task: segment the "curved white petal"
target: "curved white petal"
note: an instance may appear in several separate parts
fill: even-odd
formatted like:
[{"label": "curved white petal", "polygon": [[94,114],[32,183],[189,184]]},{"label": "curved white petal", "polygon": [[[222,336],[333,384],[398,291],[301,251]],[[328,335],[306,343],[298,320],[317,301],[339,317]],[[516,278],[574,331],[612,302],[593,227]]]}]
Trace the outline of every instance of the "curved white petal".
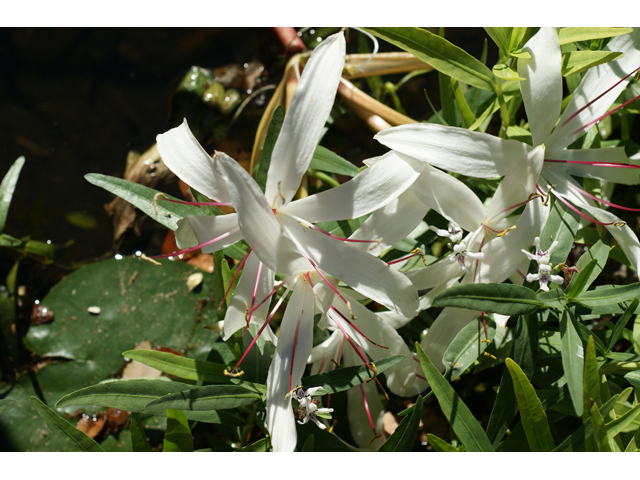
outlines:
[{"label": "curved white petal", "polygon": [[[345,54],[345,44],[344,35],[340,32],[325,39],[314,51],[306,65],[296,89],[274,148],[267,178],[265,193],[270,203],[280,196],[279,190],[285,197],[284,204],[288,203],[295,194],[312,158],[315,149],[320,139],[321,133],[333,105],[344,64]],[[277,205],[283,205],[279,199]]]},{"label": "curved white petal", "polygon": [[418,305],[418,296],[416,290],[406,276],[392,268],[377,258],[340,241],[331,238],[316,231],[301,225],[294,220],[282,215],[281,223],[300,251],[304,251],[316,264],[320,269],[350,286],[355,290],[384,305],[393,310],[398,310],[407,316],[413,315]]},{"label": "curved white petal", "polygon": [[449,171],[482,178],[504,176],[512,166],[526,154],[531,147],[521,142],[513,140],[505,140],[485,133],[470,131],[462,128],[450,127],[434,124],[409,124],[383,130],[374,137],[384,145],[394,150],[445,170]]},{"label": "curved white petal", "polygon": [[[571,163],[553,163],[554,168],[564,170],[567,174],[599,179],[627,185],[634,185],[640,183],[640,168],[623,168]],[[582,149],[567,149],[555,151],[551,158],[548,154],[546,159],[590,162],[632,164],[638,165],[638,162],[628,158],[623,147],[616,148]],[[553,162],[546,161],[545,168]]]},{"label": "curved white petal", "polygon": [[442,171],[428,165],[414,184],[411,190],[421,201],[447,219],[456,223],[466,231],[473,231],[479,228],[485,217],[485,209],[482,203],[475,193],[461,181]]},{"label": "curved white petal", "polygon": [[235,230],[235,232],[219,241],[201,248],[202,253],[211,253],[231,245],[243,239],[243,234],[238,228],[237,214],[227,214],[229,215],[211,216],[187,216],[178,222],[178,228],[175,233],[176,242],[179,248],[183,249],[195,246],[201,244]]},{"label": "curved white petal", "polygon": [[[258,305],[274,288],[274,273],[264,265],[260,266],[260,261],[256,254],[252,251],[246,261],[240,278],[235,290],[224,319],[224,335],[223,340],[227,340],[237,330],[245,328],[248,311],[251,307],[254,291],[256,291],[254,305]],[[252,313],[250,323],[262,327],[268,315],[270,302],[268,301]],[[266,334],[265,338],[275,343],[275,337],[268,326],[265,330]]]},{"label": "curved white petal", "polygon": [[308,266],[305,260],[301,257],[292,243],[284,234],[281,226],[257,184],[237,162],[223,153],[217,152],[215,158],[222,175],[226,179],[232,201],[237,213],[238,223],[245,239],[263,263],[272,271],[289,274],[308,270]]},{"label": "curved white petal", "polygon": [[531,59],[518,58],[518,74],[526,80],[519,83],[531,132],[534,146],[542,145],[551,133],[561,111],[562,95],[562,56],[557,33],[554,28],[544,27],[528,41],[523,50],[531,55]]},{"label": "curved white petal", "polygon": [[356,218],[376,210],[382,207],[408,189],[418,176],[424,167],[422,163],[412,158],[402,157],[390,151],[379,161],[372,166],[364,170],[352,179],[334,188],[293,202],[280,209],[280,210],[303,218],[311,223]]},{"label": "curved white petal", "polygon": [[216,172],[213,158],[205,151],[191,132],[185,119],[181,125],[157,136],[156,138],[158,150],[163,161],[171,171],[186,183],[209,198],[223,202],[231,201],[224,179]]},{"label": "curved white petal", "polygon": [[[634,268],[640,272],[640,244],[638,239],[634,232],[626,224],[623,226],[608,225],[605,227],[618,243]],[[596,207],[587,206],[583,206],[595,219],[603,223],[613,223],[620,222],[620,219],[615,215],[609,212]]]},{"label": "curved white petal", "polygon": [[[556,129],[547,141],[548,155],[555,155],[557,150],[563,149],[586,132],[586,129],[573,133],[588,123],[606,113],[612,104],[633,77],[629,77],[606,94],[604,92],[637,68],[640,64],[640,29],[636,28],[632,33],[617,37],[611,40],[604,50],[616,52],[623,52],[624,56],[615,61],[600,65],[588,70],[573,93]],[[565,121],[590,102],[602,94],[604,95],[582,111],[564,126]]]},{"label": "curved white petal", "polygon": [[436,287],[453,279],[461,277],[465,274],[458,262],[450,258],[445,258],[424,268],[417,269],[406,273],[407,276],[418,290],[423,290]]},{"label": "curved white petal", "polygon": [[331,361],[332,359],[339,360],[343,336],[339,330],[335,330],[325,341],[313,348],[308,361],[312,365],[310,374],[314,375],[332,370],[335,368],[335,364]]},{"label": "curved white petal", "polygon": [[352,243],[351,245],[376,256],[386,249],[403,239],[414,230],[427,213],[428,207],[418,199],[412,190],[408,190],[382,208],[374,212],[349,238],[360,240],[380,240],[378,244],[362,243]]},{"label": "curved white petal", "polygon": [[487,223],[490,227],[495,228],[494,222],[512,214],[514,210],[504,211],[507,208],[525,201],[531,194],[536,192],[536,184],[544,164],[544,156],[545,150],[544,145],[536,147],[532,150],[512,168],[512,169],[501,181],[495,193],[488,206],[486,215]]},{"label": "curved white petal", "polygon": [[451,342],[459,332],[463,328],[472,321],[479,316],[480,312],[472,310],[449,307],[443,309],[427,332],[421,343],[422,348],[433,363],[440,371],[444,371],[444,366],[442,358]]},{"label": "curved white petal", "polygon": [[314,297],[311,287],[304,278],[299,277],[287,306],[280,329],[277,347],[268,373],[267,384],[266,418],[273,447],[273,451],[291,452],[295,449],[297,437],[293,410],[291,406],[291,396],[287,396],[291,389],[299,385],[312,347],[313,336]]}]

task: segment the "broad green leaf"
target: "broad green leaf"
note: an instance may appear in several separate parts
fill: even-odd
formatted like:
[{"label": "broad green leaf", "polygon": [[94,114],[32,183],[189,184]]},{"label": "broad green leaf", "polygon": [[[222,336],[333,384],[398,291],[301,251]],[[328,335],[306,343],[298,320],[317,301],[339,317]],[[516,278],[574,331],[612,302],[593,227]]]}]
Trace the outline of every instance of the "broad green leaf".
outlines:
[{"label": "broad green leaf", "polygon": [[449,443],[433,434],[427,432],[427,441],[433,448],[437,452],[459,452],[459,450]]},{"label": "broad green leaf", "polygon": [[547,220],[540,236],[540,244],[543,251],[547,251],[554,241],[559,241],[558,245],[551,255],[550,260],[552,265],[556,265],[565,261],[573,245],[575,237],[579,227],[579,223],[580,216],[566,206],[561,202],[554,199]]},{"label": "broad green leaf", "polygon": [[574,300],[590,308],[613,305],[632,300],[640,296],[640,282],[628,285],[607,285],[582,293]]},{"label": "broad green leaf", "polygon": [[531,144],[532,140],[532,136],[530,131],[521,127],[517,126],[508,126],[506,130],[506,134],[508,138],[521,141],[525,143]]},{"label": "broad green leaf", "polygon": [[[158,197],[154,208],[154,200],[156,194],[162,193],[148,187],[123,179],[100,174],[91,173],[85,175],[85,179],[91,183],[104,189],[122,198],[141,210],[150,217],[171,230],[176,230],[178,221],[188,215],[202,215],[202,210],[196,206],[180,204],[162,200]],[[170,195],[162,194],[165,198],[175,200],[181,200]]]},{"label": "broad green leaf", "polygon": [[449,381],[458,377],[481,356],[495,336],[495,328],[493,322],[488,324],[486,333],[481,319],[476,319],[464,327],[456,336],[450,344],[443,356],[443,362],[446,368],[444,376]]},{"label": "broad green leaf", "polygon": [[493,448],[485,432],[455,391],[448,382],[443,377],[424,352],[419,343],[416,342],[416,349],[421,366],[427,380],[437,399],[441,409],[447,418],[453,430],[458,438],[469,452],[485,451],[493,451]]},{"label": "broad green leaf", "polygon": [[[581,273],[592,260],[596,260],[597,264],[588,277],[585,286],[583,287],[583,291],[589,288],[589,287],[598,276],[604,267],[609,256],[609,252],[611,248],[612,237],[608,231],[601,238],[580,257],[576,263],[576,267]],[[569,286],[572,287],[578,277],[575,273]]]},{"label": "broad green leaf", "polygon": [[589,336],[585,353],[584,377],[583,384],[583,403],[584,407],[583,419],[585,420],[589,417],[592,401],[599,407],[602,405],[600,390],[600,375],[598,371],[598,367],[595,350],[593,336]]},{"label": "broad green leaf", "polygon": [[474,124],[475,120],[476,120],[467,102],[461,87],[458,81],[452,78],[451,83],[454,94],[455,100],[462,118],[463,126],[466,128],[470,128],[470,126]]},{"label": "broad green leaf", "polygon": [[526,81],[526,79],[519,76],[517,72],[506,65],[501,63],[499,63],[494,66],[492,70],[495,76],[504,80],[509,81]]},{"label": "broad green leaf", "polygon": [[560,45],[563,45],[569,43],[595,39],[607,38],[630,33],[634,30],[630,28],[606,27],[567,27],[565,28],[561,28],[558,32],[558,37]]},{"label": "broad green leaf", "polygon": [[147,408],[162,409],[172,409],[188,411],[198,411],[221,410],[234,408],[251,404],[262,398],[263,394],[261,391],[244,386],[234,385],[212,385],[191,389],[167,395],[149,403]]},{"label": "broad green leaf", "polygon": [[20,404],[16,401],[11,399],[6,399],[6,398],[0,400],[0,415],[4,414],[5,413],[18,406]]},{"label": "broad green leaf", "polygon": [[605,452],[612,452],[611,448],[609,444],[609,440],[602,416],[599,411],[596,403],[593,403],[589,410],[592,427],[594,444],[596,448],[596,451]]},{"label": "broad green leaf", "polygon": [[[335,393],[347,390],[353,387],[366,382],[372,378],[371,364],[367,364],[370,366],[366,365],[342,368],[316,375],[308,376],[302,378],[302,386],[306,389],[312,387],[320,387],[328,393]],[[394,355],[380,360],[374,363],[378,374],[383,372],[404,359],[404,355]]]},{"label": "broad green leaf", "polygon": [[423,397],[419,395],[416,401],[415,406],[411,414],[404,417],[399,425],[387,440],[380,450],[387,452],[406,452],[410,451],[417,437],[419,425],[422,415],[424,401]]},{"label": "broad green leaf", "polygon": [[167,425],[164,437],[163,446],[163,452],[193,452],[194,449],[192,436],[187,419],[182,411],[170,409],[167,412]]},{"label": "broad green leaf", "polygon": [[583,72],[595,66],[613,61],[623,56],[623,52],[595,51],[586,50],[584,51],[573,51],[565,53],[562,58],[562,74],[564,77]]},{"label": "broad green leaf", "polygon": [[268,438],[263,438],[259,440],[236,451],[239,452],[266,452],[268,448],[269,444]]},{"label": "broad green leaf", "polygon": [[514,51],[519,47],[527,32],[527,27],[512,27],[511,32],[508,50],[511,55],[513,55]]},{"label": "broad green leaf", "polygon": [[[444,123],[449,126],[457,126],[455,106],[453,96],[453,91],[451,85],[451,77],[441,72],[438,72],[438,76],[440,99],[440,106]],[[442,26],[439,33],[444,39],[444,29]],[[425,94],[426,96],[426,89]]]},{"label": "broad green leaf", "polygon": [[472,284],[456,285],[438,294],[433,301],[433,307],[440,308],[450,306],[514,316],[532,313],[546,306],[537,299],[536,295],[531,289],[513,284],[479,284]]},{"label": "broad green leaf", "polygon": [[311,169],[353,177],[357,175],[360,170],[350,162],[327,148],[318,145],[315,150],[311,161],[309,165]]},{"label": "broad green leaf", "polygon": [[577,274],[573,274],[576,278],[571,283],[568,293],[566,293],[568,301],[571,301],[586,289],[588,285],[588,282],[592,273],[596,268],[597,264],[597,260],[593,259]]},{"label": "broad green leaf", "polygon": [[494,91],[495,87],[493,74],[484,64],[470,55],[465,51],[439,36],[418,28],[390,27],[386,28],[367,28],[366,30],[406,51],[411,53],[424,62],[432,66],[439,71],[466,84],[485,90]]},{"label": "broad green leaf", "polygon": [[501,51],[503,55],[507,55],[509,52],[509,47],[510,33],[508,28],[502,27],[483,27],[484,29],[496,44]]},{"label": "broad green leaf", "polygon": [[512,359],[508,358],[505,363],[512,378],[516,398],[522,422],[531,451],[536,452],[541,452],[552,451],[555,447],[554,441],[550,431],[546,414],[538,397],[537,396],[533,387],[518,365]]},{"label": "broad green leaf", "polygon": [[74,452],[104,452],[104,449],[94,440],[78,429],[67,421],[63,419],[52,409],[35,397],[31,397],[31,401],[38,414],[47,424],[60,439],[67,449]]},{"label": "broad green leaf", "polygon": [[133,412],[130,418],[130,430],[131,434],[132,448],[133,452],[151,452],[152,450],[149,444],[145,434],[144,429],[141,418],[139,413]]},{"label": "broad green leaf", "polygon": [[122,354],[124,357],[132,359],[159,370],[170,375],[189,380],[214,382],[217,383],[228,383],[231,377],[224,376],[225,366],[209,362],[190,359],[166,352],[150,350],[129,350]]},{"label": "broad green leaf", "polygon": [[561,351],[564,374],[570,393],[573,406],[576,413],[579,417],[583,415],[583,382],[584,360],[584,351],[581,338],[574,324],[574,318],[564,309],[560,324],[560,329],[562,337],[562,347]]},{"label": "broad green leaf", "polygon": [[25,157],[21,156],[11,166],[0,184],[0,234],[4,229],[10,205],[21,170],[25,162]]},{"label": "broad green leaf", "polygon": [[607,346],[607,350],[611,351],[615,345],[623,330],[640,303],[640,299],[635,298],[631,303],[622,316],[617,320],[615,325],[614,330],[610,338]]},{"label": "broad green leaf", "polygon": [[272,153],[277,139],[281,129],[284,115],[282,106],[278,105],[274,111],[271,118],[264,141],[259,164],[255,173],[255,180],[259,187],[264,192],[266,184],[268,172],[271,160]]}]

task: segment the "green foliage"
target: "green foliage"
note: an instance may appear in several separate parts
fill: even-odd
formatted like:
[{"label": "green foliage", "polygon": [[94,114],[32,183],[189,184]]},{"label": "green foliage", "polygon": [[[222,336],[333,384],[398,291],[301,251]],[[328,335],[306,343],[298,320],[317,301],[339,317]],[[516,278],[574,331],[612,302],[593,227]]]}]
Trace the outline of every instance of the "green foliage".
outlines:
[{"label": "green foliage", "polygon": [[284,115],[283,110],[281,105],[278,105],[272,115],[265,138],[259,163],[255,175],[255,181],[264,193],[267,179],[267,175],[271,161],[272,153],[278,136],[281,129]]},{"label": "green foliage", "polygon": [[521,315],[532,313],[546,305],[540,302],[532,290],[521,286],[510,284],[463,284],[452,287],[437,295],[433,301],[433,307],[451,307],[464,308],[507,315]]},{"label": "green foliage", "polygon": [[423,396],[418,396],[414,407],[410,414],[405,416],[399,425],[380,450],[387,452],[392,452],[411,451],[414,442],[418,431],[418,428],[422,415],[424,400]]},{"label": "green foliage", "polygon": [[0,184],[0,233],[3,232],[10,205],[21,170],[25,162],[25,157],[19,157],[11,166]]},{"label": "green foliage", "polygon": [[187,419],[182,411],[170,409],[167,412],[167,427],[165,433],[163,444],[163,451],[168,452],[193,452],[194,449],[192,436]]}]

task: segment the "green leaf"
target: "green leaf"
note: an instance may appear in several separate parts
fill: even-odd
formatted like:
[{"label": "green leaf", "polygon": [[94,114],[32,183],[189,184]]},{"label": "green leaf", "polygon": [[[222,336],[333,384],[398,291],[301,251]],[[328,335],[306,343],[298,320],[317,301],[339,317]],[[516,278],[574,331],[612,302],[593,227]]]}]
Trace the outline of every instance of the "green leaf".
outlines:
[{"label": "green leaf", "polygon": [[632,408],[622,415],[611,421],[605,425],[608,437],[611,438],[615,437],[617,434],[627,430],[628,426],[633,424],[640,415],[640,403]]},{"label": "green leaf", "polygon": [[10,247],[17,246],[23,243],[22,242],[22,241],[9,235],[5,234],[0,234],[0,246],[5,247]]},{"label": "green leaf", "polygon": [[213,301],[216,308],[221,305],[220,309],[217,316],[219,320],[223,319],[232,297],[232,293],[231,290],[225,298],[225,294],[230,284],[232,277],[231,271],[223,252],[219,250],[213,253],[213,264],[214,268],[213,275]]},{"label": "green leaf", "polygon": [[21,156],[11,166],[0,184],[0,234],[4,230],[9,208],[21,170],[25,162],[25,157]]},{"label": "green leaf", "polygon": [[550,260],[552,265],[556,265],[565,261],[573,245],[575,237],[579,227],[579,222],[580,216],[561,202],[554,199],[545,225],[540,236],[540,243],[542,251],[547,251],[554,241],[559,241],[558,245],[551,255]]},{"label": "green leaf", "polygon": [[11,399],[5,399],[0,399],[0,415],[4,414],[4,413],[9,411],[19,405],[20,404],[16,401]]},{"label": "green leaf", "polygon": [[131,434],[132,448],[133,452],[151,452],[152,450],[149,444],[145,434],[144,429],[141,418],[139,413],[133,412],[130,418],[130,430]]},{"label": "green leaf", "polygon": [[257,441],[236,451],[239,452],[266,452],[268,448],[269,444],[269,440],[265,437]]},{"label": "green leaf", "polygon": [[630,33],[634,30],[630,28],[606,27],[569,27],[565,28],[561,28],[558,32],[558,38],[561,46],[569,43],[595,39],[608,38]]},{"label": "green leaf", "polygon": [[[589,414],[589,418],[585,421],[559,444],[554,450],[556,452],[570,452],[585,451],[585,444],[588,439],[589,441],[592,434],[592,425]],[[602,417],[606,416],[614,407],[618,399],[619,395],[614,395],[601,407],[598,409]]]},{"label": "green leaf", "polygon": [[617,321],[615,325],[614,330],[610,338],[607,346],[607,350],[611,351],[617,342],[619,337],[629,320],[636,310],[640,301],[640,299],[635,298],[631,303],[624,313]]},{"label": "green leaf", "polygon": [[[586,281],[583,291],[587,289],[599,275],[604,267],[607,261],[611,247],[611,243],[612,237],[608,231],[601,238],[580,257],[576,263],[576,267],[581,273],[592,260],[596,260],[597,263],[595,268],[591,272]],[[569,285],[571,288],[578,277],[574,273],[574,277]]]},{"label": "green leaf", "polygon": [[581,338],[574,324],[574,318],[564,309],[560,324],[560,329],[562,337],[562,347],[561,351],[564,374],[570,393],[573,406],[576,413],[579,417],[583,415],[583,387],[584,351]]},{"label": "green leaf", "polygon": [[505,362],[511,376],[514,385],[514,389],[522,422],[531,451],[536,452],[542,452],[553,451],[555,445],[550,430],[546,414],[538,397],[537,396],[533,387],[518,365],[512,359],[508,358]]},{"label": "green leaf", "polygon": [[366,30],[406,51],[411,53],[424,62],[432,66],[439,71],[462,82],[484,90],[495,91],[494,77],[491,71],[481,62],[470,55],[465,51],[439,36],[418,28],[391,27],[387,28],[366,28]]},{"label": "green leaf", "polygon": [[360,170],[350,162],[327,148],[318,145],[315,150],[311,161],[309,165],[311,169],[353,177],[357,175]]},{"label": "green leaf", "polygon": [[631,300],[640,296],[640,282],[628,285],[606,285],[590,291],[584,292],[574,299],[576,301],[590,308],[613,305]]},{"label": "green leaf", "polygon": [[598,371],[598,365],[596,357],[594,342],[593,336],[590,336],[587,342],[587,346],[584,357],[585,360],[583,386],[583,402],[584,408],[583,419],[586,420],[590,414],[590,409],[593,401],[598,407],[602,405],[600,390],[600,375]]},{"label": "green leaf", "polygon": [[479,284],[472,284],[456,285],[438,294],[433,301],[433,307],[439,308],[446,307],[456,307],[514,316],[532,313],[546,306],[537,299],[535,292],[530,289],[518,285],[508,284]]},{"label": "green leaf", "polygon": [[[155,195],[161,192],[139,184],[123,179],[100,174],[91,173],[85,175],[85,179],[91,183],[104,189],[124,199],[145,213],[150,217],[171,230],[176,230],[178,221],[188,215],[202,215],[202,210],[196,206],[180,204],[162,200],[159,197],[156,202],[157,212],[153,201]],[[170,195],[162,194],[165,198],[175,200],[181,200]]]},{"label": "green leaf", "polygon": [[416,401],[415,406],[411,414],[404,417],[400,424],[379,450],[387,452],[406,452],[410,451],[416,439],[420,422],[422,415],[424,401],[423,397],[419,395]]},{"label": "green leaf", "polygon": [[467,102],[461,87],[458,81],[452,78],[451,83],[455,98],[457,106],[462,118],[463,126],[468,129],[472,125],[473,125],[476,119]]},{"label": "green leaf", "polygon": [[496,44],[504,56],[509,53],[509,29],[504,27],[483,27],[484,29]]},{"label": "green leaf", "polygon": [[527,27],[513,27],[511,30],[511,35],[510,35],[508,51],[511,56],[514,52],[519,47],[527,32]]},{"label": "green leaf", "polygon": [[519,76],[517,72],[506,65],[501,63],[499,63],[494,66],[492,70],[495,76],[504,80],[509,81],[525,81],[526,79]]},{"label": "green leaf", "polygon": [[598,410],[598,406],[593,402],[589,410],[592,427],[594,444],[596,448],[596,451],[605,452],[612,452],[611,448],[609,444],[609,440],[602,416]]},{"label": "green leaf", "polygon": [[255,173],[255,179],[260,188],[264,192],[265,190],[268,170],[270,165],[272,153],[277,139],[281,129],[284,115],[282,106],[278,105],[274,111],[271,118],[264,141],[259,164]]},{"label": "green leaf", "polygon": [[201,411],[229,409],[251,404],[262,398],[263,392],[251,387],[236,385],[212,385],[191,389],[167,395],[149,403],[147,408],[162,409],[172,409],[188,411]]},{"label": "green leaf", "polygon": [[314,442],[314,435],[309,435],[305,441],[304,445],[302,447],[301,451],[304,452],[313,452]]},{"label": "green leaf", "polygon": [[170,409],[167,412],[167,425],[164,437],[163,446],[163,452],[193,452],[194,449],[192,436],[187,419],[182,411]]},{"label": "green leaf", "polygon": [[170,375],[189,380],[223,383],[228,382],[231,378],[224,375],[225,366],[209,362],[190,359],[166,352],[150,350],[130,350],[123,353],[123,356],[140,362]]},{"label": "green leaf", "polygon": [[595,51],[586,50],[584,51],[573,51],[564,53],[562,57],[562,75],[566,77],[574,74],[583,72],[595,66],[613,61],[623,56],[623,52]]},{"label": "green leaf", "polygon": [[443,356],[443,363],[446,368],[444,376],[449,381],[458,377],[470,366],[471,366],[486,349],[495,336],[495,328],[493,323],[487,324],[487,329],[486,334],[482,319],[476,319],[464,327],[456,336],[450,344]]},{"label": "green leaf", "polygon": [[38,414],[47,424],[64,444],[67,449],[74,452],[104,452],[104,449],[94,440],[78,429],[67,421],[61,418],[54,410],[47,406],[35,397],[31,397],[31,401]]},{"label": "green leaf", "polygon": [[[366,382],[372,378],[372,371],[368,365],[341,368],[316,375],[308,376],[302,378],[302,386],[306,389],[312,387],[320,387],[328,393],[335,393],[347,390],[353,387]],[[404,359],[404,355],[396,355],[384,358],[375,363],[377,374],[382,373]]]},{"label": "green leaf", "polygon": [[432,362],[424,352],[419,343],[416,342],[416,349],[421,366],[427,380],[437,399],[441,409],[447,418],[453,430],[468,452],[487,451],[493,451],[493,448],[487,436],[481,426],[471,413],[467,406],[463,403],[458,395],[451,386],[442,376]]},{"label": "green leaf", "polygon": [[569,291],[566,295],[569,302],[575,298],[587,288],[589,280],[593,272],[597,266],[597,259],[593,259],[584,267],[576,277],[575,281],[572,281]]},{"label": "green leaf", "polygon": [[437,452],[460,452],[452,445],[433,434],[427,432],[427,441],[433,448]]}]

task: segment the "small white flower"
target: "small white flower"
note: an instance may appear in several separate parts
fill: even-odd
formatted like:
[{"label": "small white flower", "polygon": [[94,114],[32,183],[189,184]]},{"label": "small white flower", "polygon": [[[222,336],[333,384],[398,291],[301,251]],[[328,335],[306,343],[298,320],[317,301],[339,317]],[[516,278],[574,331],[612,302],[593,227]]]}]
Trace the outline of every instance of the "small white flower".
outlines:
[{"label": "small white flower", "polygon": [[319,428],[324,430],[326,427],[323,423],[318,420],[318,416],[323,417],[335,410],[331,408],[319,408],[317,401],[312,400],[312,396],[320,387],[314,387],[306,390],[306,391],[300,388],[296,391],[295,398],[298,402],[300,406],[298,424],[305,424],[311,419]]},{"label": "small white flower", "polygon": [[449,222],[448,230],[443,230],[433,226],[429,226],[430,230],[434,231],[438,236],[444,237],[448,237],[453,243],[457,243],[461,241],[463,237],[463,231],[461,227],[453,221]]},{"label": "small white flower", "polygon": [[528,251],[523,249],[522,251],[529,259],[537,262],[539,268],[537,274],[527,274],[526,279],[527,282],[531,282],[538,281],[541,290],[545,291],[549,291],[549,281],[561,285],[564,283],[564,277],[552,274],[552,267],[550,259],[550,255],[558,247],[558,242],[554,241],[547,251],[543,251],[540,246],[540,238],[535,236],[534,243],[536,249],[536,253],[532,254]]},{"label": "small white flower", "polygon": [[457,261],[460,266],[465,273],[470,274],[470,270],[466,267],[465,262],[467,257],[473,259],[481,260],[485,258],[485,254],[481,252],[474,253],[468,252],[466,243],[462,240],[461,242],[453,246],[453,254],[450,258]]}]

